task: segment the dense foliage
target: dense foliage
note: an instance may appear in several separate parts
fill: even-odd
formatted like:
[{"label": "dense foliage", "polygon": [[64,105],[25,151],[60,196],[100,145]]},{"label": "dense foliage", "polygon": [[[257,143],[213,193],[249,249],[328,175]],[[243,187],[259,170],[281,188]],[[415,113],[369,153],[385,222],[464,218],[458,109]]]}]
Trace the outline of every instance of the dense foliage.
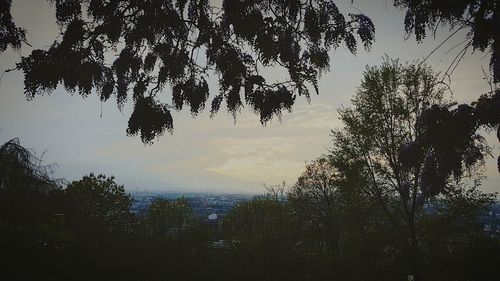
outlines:
[{"label": "dense foliage", "polygon": [[103,175],[97,175],[89,174],[88,176],[84,176],[81,180],[75,181],[69,184],[64,191],[67,202],[67,216],[70,221],[79,222],[73,226],[85,235],[92,235],[96,233],[84,233],[86,231],[96,231],[100,233],[109,233],[116,232],[121,233],[130,231],[132,222],[131,216],[129,212],[132,204],[132,200],[131,196],[125,193],[124,187],[116,184],[113,177],[106,177]]},{"label": "dense foliage", "polygon": [[[457,65],[471,47],[482,52],[487,51],[491,54],[490,65],[490,71],[492,78],[490,92],[482,95],[477,101],[470,105],[461,105],[452,110],[438,107],[430,108],[422,117],[421,124],[427,128],[424,142],[439,150],[442,159],[437,161],[445,162],[445,157],[451,157],[451,163],[448,167],[441,169],[440,173],[448,174],[453,169],[455,174],[460,172],[459,162],[464,158],[469,158],[472,163],[480,152],[471,148],[470,144],[476,142],[479,137],[476,132],[478,128],[483,127],[490,129],[497,130],[497,135],[500,142],[500,109],[498,84],[500,80],[500,34],[497,29],[500,24],[500,5],[498,1],[492,0],[481,1],[477,0],[444,1],[438,0],[424,1],[414,0],[394,0],[395,6],[405,10],[406,14],[404,23],[407,34],[415,34],[417,41],[421,41],[430,30],[435,34],[440,25],[448,25],[453,31],[446,41],[460,30],[467,30],[466,39],[455,47],[463,46],[444,75],[450,76]],[[498,168],[500,172],[500,157],[498,157]]]},{"label": "dense foliage", "polygon": [[421,41],[426,37],[428,29],[435,33],[440,24],[445,24],[456,30],[466,29],[468,32],[466,37],[465,46],[458,56],[463,56],[470,46],[483,52],[488,49],[491,54],[490,67],[494,82],[500,82],[500,35],[497,28],[500,24],[500,4],[495,0],[432,0],[428,1],[412,0],[394,0],[395,6],[406,10],[404,22],[405,30],[408,34],[415,34],[417,41]]},{"label": "dense foliage", "polygon": [[[17,140],[9,141],[0,148],[0,248],[0,257],[4,266],[3,277],[9,280],[191,280],[365,280],[370,278],[380,280],[401,280],[412,274],[425,280],[483,280],[495,276],[495,266],[500,260],[500,244],[498,240],[482,237],[476,218],[492,201],[492,197],[451,178],[438,194],[424,196],[425,206],[415,198],[427,191],[416,182],[411,184],[409,193],[399,192],[396,175],[403,177],[417,173],[415,169],[405,170],[397,157],[397,150],[383,142],[358,143],[354,141],[339,142],[339,137],[366,132],[377,134],[371,124],[344,118],[346,129],[335,133],[332,152],[310,163],[292,188],[287,191],[285,185],[268,187],[269,194],[240,203],[226,217],[215,223],[195,217],[185,197],[175,200],[155,199],[145,212],[135,213],[131,211],[131,197],[110,177],[90,174],[61,188],[63,182],[53,179],[51,172],[32,152],[21,146]],[[395,111],[386,111],[392,103],[382,98],[354,104],[362,107],[343,110],[361,113],[364,105],[372,109],[373,120],[378,120],[377,115],[386,112],[391,116]],[[389,63],[381,67],[367,70],[367,74],[390,69],[400,71],[408,68]],[[397,163],[389,163],[382,159],[389,150]],[[393,126],[395,136],[403,136],[405,127]],[[377,156],[364,157],[359,153],[381,153]],[[360,101],[365,93],[361,89],[356,98]],[[357,135],[357,139],[367,141],[366,135]],[[392,105],[408,101],[404,97]],[[396,173],[393,167],[402,167]],[[423,68],[422,76],[429,71]],[[383,101],[375,106],[374,101]]]},{"label": "dense foliage", "polygon": [[[41,93],[53,91],[58,85],[63,85],[70,92],[77,92],[85,97],[95,89],[103,102],[115,95],[120,109],[130,97],[135,104],[127,132],[132,135],[139,134],[144,143],[150,142],[158,135],[174,129],[170,109],[180,110],[189,105],[192,114],[197,115],[205,106],[209,97],[208,78],[216,73],[219,83],[219,92],[211,101],[211,114],[217,113],[225,100],[228,110],[234,115],[246,104],[258,114],[263,125],[274,116],[281,116],[282,110],[291,110],[297,95],[304,95],[309,99],[309,88],[313,87],[318,93],[318,78],[320,73],[329,68],[330,58],[329,51],[343,45],[352,53],[356,53],[359,40],[368,50],[374,39],[374,26],[370,19],[362,14],[351,14],[344,16],[333,1],[279,1],[273,0],[223,1],[220,8],[207,0],[171,1],[111,1],[55,0],[56,18],[61,30],[61,36],[47,49],[36,49],[18,63],[16,67],[24,72],[26,96],[30,99]],[[261,72],[271,68],[284,68],[288,73],[288,80],[272,83],[268,82]]]},{"label": "dense foliage", "polygon": [[[280,117],[283,110],[291,110],[297,95],[305,95],[309,100],[309,86],[315,87],[316,93],[319,74],[330,67],[330,51],[344,44],[351,53],[356,53],[359,40],[368,50],[374,39],[375,27],[369,18],[362,14],[349,14],[347,18],[338,9],[334,1],[279,1],[275,0],[223,1],[219,8],[207,0],[159,1],[117,1],[53,0],[56,10],[56,19],[62,34],[48,49],[33,50],[30,55],[21,59],[16,68],[24,72],[26,96],[30,99],[41,93],[53,91],[60,84],[68,90],[86,96],[95,90],[103,102],[115,95],[121,109],[131,93],[135,111],[130,116],[127,133],[131,135],[140,134],[142,142],[149,143],[166,131],[172,133],[174,128],[171,109],[180,110],[187,104],[194,116],[203,110],[210,96],[207,82],[210,75],[217,74],[219,82],[219,92],[211,99],[211,114],[217,114],[224,100],[229,111],[234,115],[246,104],[258,114],[263,124],[275,116]],[[420,43],[429,30],[435,34],[439,26],[448,24],[454,31],[450,36],[463,29],[468,31],[461,50],[445,74],[449,76],[470,47],[491,53],[490,68],[494,84],[500,80],[500,41],[496,26],[499,22],[499,6],[496,0],[427,1],[409,0],[395,0],[393,5],[406,11],[404,26],[407,34],[414,34]],[[10,46],[18,50],[26,41],[25,30],[16,26],[10,13],[12,0],[1,0],[0,5],[0,53]],[[285,68],[290,79],[270,84],[262,74],[264,69]],[[498,103],[493,101],[485,107],[491,108],[487,126],[498,128]],[[449,132],[458,136],[460,141],[469,142],[474,125],[459,132]],[[158,93],[170,90],[170,94],[166,99]],[[455,149],[464,149],[463,145],[455,144]],[[493,89],[489,98],[498,94]]]},{"label": "dense foliage", "polygon": [[[436,224],[426,222],[440,216],[428,216],[426,209],[427,205],[443,206],[448,212],[456,200],[463,200],[473,205],[473,209],[465,207],[453,210],[453,215],[441,213],[447,220],[448,224],[459,223],[464,229],[469,221],[462,217],[488,206],[492,196],[477,191],[475,185],[469,186],[462,181],[467,176],[478,177],[478,168],[484,164],[484,158],[489,148],[482,137],[476,133],[478,124],[472,116],[473,107],[458,106],[455,110],[454,104],[444,100],[444,90],[440,84],[436,74],[428,67],[420,63],[402,65],[399,61],[386,58],[381,66],[368,67],[364,73],[361,85],[352,100],[353,107],[339,110],[344,129],[333,131],[332,159],[338,163],[339,157],[360,166],[358,177],[364,178],[363,193],[382,210],[399,241],[394,246],[395,255],[401,256],[412,275],[419,281],[423,277],[427,264],[426,247],[425,235],[436,231]],[[441,243],[455,242],[458,237],[442,238]]]},{"label": "dense foliage", "polygon": [[9,46],[15,49],[20,50],[22,43],[26,43],[26,31],[16,25],[13,21],[11,13],[12,0],[0,0],[0,53],[5,51]]}]

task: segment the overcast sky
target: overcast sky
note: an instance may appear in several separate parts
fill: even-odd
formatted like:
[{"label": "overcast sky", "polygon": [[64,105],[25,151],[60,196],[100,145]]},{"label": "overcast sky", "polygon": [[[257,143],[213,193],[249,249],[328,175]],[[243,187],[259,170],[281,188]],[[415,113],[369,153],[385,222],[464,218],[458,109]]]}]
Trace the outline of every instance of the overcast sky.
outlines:
[{"label": "overcast sky", "polygon": [[[188,111],[174,112],[174,134],[161,136],[153,145],[143,145],[138,137],[127,137],[125,132],[131,111],[130,103],[121,113],[113,100],[103,104],[101,118],[101,105],[96,93],[86,98],[69,94],[61,87],[50,95],[40,96],[28,102],[23,93],[22,75],[19,71],[6,73],[0,83],[0,143],[19,137],[22,145],[33,149],[39,155],[43,154],[44,163],[58,163],[57,176],[71,181],[91,172],[112,175],[129,190],[153,190],[223,192],[263,192],[262,184],[293,183],[303,170],[306,163],[325,153],[330,146],[330,130],[339,127],[337,108],[349,105],[351,97],[360,83],[364,66],[381,64],[383,54],[406,61],[425,58],[449,33],[447,29],[440,29],[438,39],[430,38],[418,45],[414,39],[404,40],[403,13],[393,8],[391,0],[354,0],[346,0],[337,2],[342,11],[356,13],[363,12],[373,20],[376,28],[376,40],[371,52],[360,51],[355,57],[342,47],[331,53],[331,71],[323,74],[320,81],[320,96],[314,95],[310,104],[303,98],[298,97],[292,114],[285,113],[281,122],[274,120],[265,127],[260,125],[258,116],[247,109],[242,110],[235,125],[233,117],[222,110],[215,118],[209,119],[209,109],[194,119]],[[46,0],[13,0],[13,14],[15,22],[28,30],[28,39],[33,48],[45,48],[52,43],[58,32],[53,9]],[[460,102],[470,102],[490,88],[483,78],[481,66],[488,70],[489,56],[478,52],[465,57],[452,77],[453,98]],[[464,34],[458,34],[426,61],[438,71],[445,71],[459,49],[447,54],[445,52],[464,38]],[[489,192],[498,192],[500,179],[493,157],[488,159],[486,176],[482,189]],[[9,50],[0,55],[0,71],[13,67],[19,59],[19,53]],[[494,137],[488,136],[495,158],[500,150]],[[212,91],[218,88],[215,81],[209,81]],[[27,54],[32,49],[26,45],[21,54]],[[275,78],[285,77],[286,73],[273,73]]]}]

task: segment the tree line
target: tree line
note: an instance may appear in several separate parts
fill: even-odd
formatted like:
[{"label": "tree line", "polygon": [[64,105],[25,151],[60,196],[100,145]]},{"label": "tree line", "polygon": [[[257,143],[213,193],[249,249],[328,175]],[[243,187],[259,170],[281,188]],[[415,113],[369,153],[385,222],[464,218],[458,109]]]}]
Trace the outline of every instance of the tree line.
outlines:
[{"label": "tree line", "polygon": [[[28,149],[21,146],[18,140],[11,140],[0,147],[0,244],[4,270],[2,274],[9,280],[201,280],[405,280],[484,280],[494,278],[496,265],[500,263],[500,241],[483,236],[476,218],[495,202],[496,195],[479,191],[484,163],[490,147],[477,132],[482,109],[481,102],[452,109],[453,101],[448,98],[435,72],[423,63],[404,63],[386,57],[380,66],[366,67],[360,86],[352,99],[352,106],[339,109],[343,127],[331,131],[332,145],[328,153],[307,164],[303,173],[292,186],[268,186],[268,194],[239,204],[223,219],[220,234],[210,225],[195,218],[186,199],[169,200],[156,199],[144,214],[131,213],[132,198],[112,177],[90,174],[70,183],[53,178],[54,167],[45,165]],[[455,124],[456,137],[443,136],[443,128]],[[222,239],[227,247],[222,248],[206,247],[213,239]]]}]

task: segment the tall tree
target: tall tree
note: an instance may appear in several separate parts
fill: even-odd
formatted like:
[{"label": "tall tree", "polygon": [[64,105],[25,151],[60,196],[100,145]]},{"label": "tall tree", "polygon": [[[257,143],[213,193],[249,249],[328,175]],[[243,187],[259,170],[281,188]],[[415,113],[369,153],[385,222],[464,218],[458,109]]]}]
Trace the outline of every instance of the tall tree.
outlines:
[{"label": "tall tree", "polygon": [[[288,193],[288,201],[300,225],[303,229],[305,240],[310,243],[313,251],[319,249],[314,249],[315,244],[321,244],[320,252],[335,260],[345,259],[345,253],[354,252],[367,233],[366,229],[372,219],[377,213],[374,203],[366,195],[363,190],[368,180],[363,171],[363,164],[354,156],[343,154],[338,150],[330,155],[324,155],[306,165],[305,170]],[[371,223],[370,227],[374,228],[375,224]]]},{"label": "tall tree", "polygon": [[[380,67],[368,67],[364,73],[361,85],[352,100],[353,107],[339,110],[344,130],[333,131],[333,155],[338,153],[351,155],[353,161],[360,161],[368,178],[364,191],[382,209],[393,226],[403,237],[398,248],[403,252],[409,266],[410,273],[419,280],[423,265],[420,222],[425,213],[424,209],[425,203],[433,202],[442,198],[453,198],[457,193],[464,197],[467,202],[474,202],[474,208],[467,208],[468,213],[480,210],[490,203],[491,197],[474,191],[474,187],[466,188],[460,183],[465,174],[473,175],[477,167],[483,163],[483,158],[488,148],[482,137],[476,134],[456,148],[453,144],[450,148],[437,147],[425,141],[428,130],[425,119],[435,117],[428,114],[454,105],[443,98],[444,90],[439,84],[436,74],[428,67],[420,63],[403,65],[397,61],[386,58]],[[456,110],[457,116],[462,116],[463,107]],[[460,217],[465,214],[457,212],[454,217]],[[460,153],[454,153],[454,149],[461,149]],[[450,136],[443,139],[455,138],[454,134]]]},{"label": "tall tree", "polygon": [[340,211],[340,204],[338,187],[339,176],[335,169],[327,158],[320,158],[306,165],[306,169],[292,188],[289,194],[290,201],[293,207],[297,212],[297,216],[302,217],[308,231],[315,233],[319,236],[320,242],[330,255],[335,256],[337,251],[341,230],[339,209]]}]

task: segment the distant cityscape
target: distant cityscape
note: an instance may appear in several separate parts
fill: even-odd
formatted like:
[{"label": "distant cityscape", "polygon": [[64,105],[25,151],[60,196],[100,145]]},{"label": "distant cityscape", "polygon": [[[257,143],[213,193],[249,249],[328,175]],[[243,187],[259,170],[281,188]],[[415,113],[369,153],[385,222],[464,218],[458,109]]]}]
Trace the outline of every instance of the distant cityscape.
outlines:
[{"label": "distant cityscape", "polygon": [[[246,194],[200,193],[193,192],[189,193],[181,192],[143,191],[137,191],[130,194],[134,200],[132,208],[132,212],[140,214],[145,212],[153,201],[158,198],[175,199],[183,197],[186,198],[196,217],[204,221],[219,221],[223,218],[237,205],[241,202],[251,199],[257,195]],[[492,238],[500,238],[500,203],[497,203],[478,217],[478,227],[481,227],[485,235]]]},{"label": "distant cityscape", "polygon": [[488,237],[500,239],[500,203],[496,203],[496,204],[492,206],[489,210],[485,212],[480,216],[478,220],[481,225],[482,225],[484,233]]},{"label": "distant cityscape", "polygon": [[217,220],[222,218],[226,215],[240,202],[252,199],[257,195],[244,194],[202,193],[166,192],[156,191],[138,191],[130,193],[134,200],[132,208],[132,212],[137,213],[141,213],[145,212],[151,203],[157,198],[174,199],[183,197],[186,198],[196,217],[203,220]]}]

